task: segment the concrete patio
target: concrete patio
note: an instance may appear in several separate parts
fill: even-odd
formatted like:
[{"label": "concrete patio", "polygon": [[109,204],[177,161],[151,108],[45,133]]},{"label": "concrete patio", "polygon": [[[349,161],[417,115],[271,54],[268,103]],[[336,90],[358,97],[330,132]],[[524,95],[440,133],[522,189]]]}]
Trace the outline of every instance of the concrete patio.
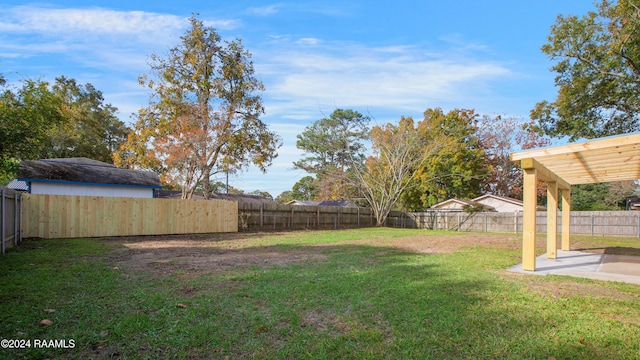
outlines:
[{"label": "concrete patio", "polygon": [[521,263],[509,269],[507,271],[535,275],[545,275],[552,274],[601,280],[616,281],[640,285],[640,257],[634,256],[603,254],[577,251],[569,251],[557,250],[557,259],[548,259],[546,254],[536,257],[536,271],[524,271]]}]

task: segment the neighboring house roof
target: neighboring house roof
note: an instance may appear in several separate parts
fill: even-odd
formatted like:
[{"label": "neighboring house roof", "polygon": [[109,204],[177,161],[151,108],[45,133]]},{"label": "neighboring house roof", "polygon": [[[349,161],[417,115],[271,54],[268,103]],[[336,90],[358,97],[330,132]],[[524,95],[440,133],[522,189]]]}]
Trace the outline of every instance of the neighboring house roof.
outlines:
[{"label": "neighboring house roof", "polygon": [[260,204],[272,204],[275,202],[268,198],[259,195],[241,194],[221,194],[213,193],[212,198],[216,199],[220,199],[247,203]]},{"label": "neighboring house roof", "polygon": [[308,206],[318,206],[319,202],[310,200],[292,200],[288,202],[287,201],[286,205]]},{"label": "neighboring house roof", "polygon": [[18,173],[18,180],[24,181],[28,183],[33,182],[62,182],[119,185],[136,186],[146,187],[160,188],[161,184],[158,176],[155,172],[148,171],[132,170],[120,168],[110,164],[86,158],[66,158],[64,159],[47,159],[35,161],[25,161],[21,162]]},{"label": "neighboring house roof", "polygon": [[459,205],[472,205],[471,201],[454,198],[452,198],[433,205],[429,208],[442,208],[456,204]]},{"label": "neighboring house roof", "polygon": [[25,181],[21,181],[16,179],[13,179],[7,186],[7,188],[15,190],[23,191],[27,191],[29,190],[29,186],[28,185]]},{"label": "neighboring house roof", "polygon": [[[470,200],[463,200],[454,198],[432,205],[429,209],[444,211],[463,211],[465,206],[482,206],[485,211],[504,211],[499,209],[506,207],[502,204],[508,204],[512,208],[514,207],[521,208],[517,211],[521,211],[523,204],[521,200],[508,197],[500,196],[490,194],[486,194]],[[543,206],[538,206],[537,210],[542,211],[547,209]]]},{"label": "neighboring house roof", "polygon": [[516,199],[508,197],[501,196],[490,194],[487,194],[480,196],[473,199],[470,201],[477,202],[481,202],[486,199],[492,198],[501,201],[509,203],[516,205],[523,206],[523,201],[521,200]]},{"label": "neighboring house roof", "polygon": [[359,207],[353,201],[347,200],[325,200],[316,205],[321,206],[325,206],[344,207]]},{"label": "neighboring house roof", "polygon": [[[272,200],[258,195],[240,194],[221,194],[213,193],[210,199],[220,199],[240,202],[258,204],[272,204],[275,202]],[[182,194],[180,190],[156,190],[155,195],[156,198],[181,198]],[[205,200],[204,196],[200,194],[194,194],[192,199]]]},{"label": "neighboring house roof", "polygon": [[452,198],[436,204],[432,205],[429,209],[439,210],[462,211],[465,206],[482,205],[473,201],[454,198]]}]

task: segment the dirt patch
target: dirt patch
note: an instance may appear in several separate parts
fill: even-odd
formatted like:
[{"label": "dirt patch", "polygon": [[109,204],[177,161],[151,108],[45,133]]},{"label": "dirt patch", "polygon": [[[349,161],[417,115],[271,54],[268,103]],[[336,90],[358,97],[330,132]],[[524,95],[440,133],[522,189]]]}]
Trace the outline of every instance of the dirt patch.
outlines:
[{"label": "dirt patch", "polygon": [[[150,272],[155,275],[167,275],[177,271],[189,274],[215,273],[229,271],[240,267],[255,266],[261,267],[282,266],[294,263],[325,260],[329,255],[328,249],[346,245],[358,245],[388,248],[379,252],[380,256],[390,252],[389,248],[418,253],[436,253],[460,251],[466,247],[483,246],[511,249],[519,249],[521,241],[518,236],[505,236],[486,234],[468,234],[464,233],[441,236],[413,236],[393,239],[383,238],[339,242],[329,245],[291,247],[272,245],[262,239],[278,235],[271,233],[233,233],[223,234],[127,237],[107,238],[103,240],[120,246],[108,256],[119,270],[130,272]],[[542,241],[539,246],[544,246]]]},{"label": "dirt patch", "polygon": [[[167,274],[177,271],[197,274],[228,271],[239,267],[254,266],[264,267],[277,266],[282,266],[293,263],[315,261],[326,259],[327,255],[321,253],[321,250],[315,251],[304,249],[279,250],[273,246],[242,247],[240,243],[226,243],[218,239],[214,240],[168,239],[138,239],[128,238],[124,240],[107,240],[111,241],[121,241],[122,246],[112,253],[110,257],[119,269],[136,272],[141,271],[150,271],[156,274]],[[243,242],[240,238],[237,242]]]},{"label": "dirt patch", "polygon": [[[342,251],[339,247],[347,245],[381,247],[380,251],[375,253],[376,257],[384,256],[397,249],[404,251],[427,254],[465,251],[469,248],[481,246],[515,250],[521,249],[522,241],[520,235],[509,235],[454,233],[443,236],[419,235],[400,238],[379,238],[349,241],[313,246],[289,246],[275,245],[267,239],[279,236],[273,233],[234,233],[232,234],[220,234],[177,236],[156,236],[113,238],[106,238],[105,241],[119,245],[109,256],[115,268],[128,273],[141,273],[152,277],[165,276],[178,271],[185,276],[196,276],[208,273],[221,273],[253,266],[264,268],[292,264],[326,260],[333,251]],[[523,281],[530,290],[550,297],[565,297],[575,295],[589,295],[598,297],[623,298],[637,295],[629,295],[604,287],[567,280],[549,282],[536,277],[511,275],[505,273],[505,279],[512,281]],[[541,237],[536,240],[536,248],[546,248],[546,239]],[[181,290],[187,295],[200,291],[187,287]],[[624,249],[604,250],[601,252],[625,252]],[[282,236],[297,236],[294,232]],[[375,264],[376,258],[370,259]],[[594,248],[590,251],[599,251]]]},{"label": "dirt patch", "polygon": [[[468,234],[463,233],[459,234],[442,236],[415,236],[393,239],[383,238],[341,242],[336,245],[343,245],[348,244],[387,247],[391,247],[410,252],[421,253],[444,253],[464,250],[464,248],[477,246],[502,248],[507,249],[517,249],[521,248],[521,238],[514,236],[507,236],[484,234]],[[540,240],[540,246],[545,243]]]}]

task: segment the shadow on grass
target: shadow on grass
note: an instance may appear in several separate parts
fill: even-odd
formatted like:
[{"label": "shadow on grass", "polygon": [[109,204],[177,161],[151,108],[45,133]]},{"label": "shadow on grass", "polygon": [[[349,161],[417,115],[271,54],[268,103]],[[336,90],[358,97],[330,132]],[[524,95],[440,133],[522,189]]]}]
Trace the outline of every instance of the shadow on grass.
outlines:
[{"label": "shadow on grass", "polygon": [[[638,328],[630,324],[614,327],[615,321],[600,319],[589,303],[548,300],[526,291],[515,282],[507,282],[486,266],[495,266],[500,251],[484,252],[479,248],[470,252],[442,254],[419,254],[404,252],[389,246],[341,245],[272,245],[237,248],[205,247],[184,242],[179,246],[131,248],[129,241],[103,242],[101,248],[83,252],[81,242],[62,242],[65,248],[48,242],[24,253],[38,254],[33,266],[21,266],[20,272],[10,272],[0,263],[2,303],[13,302],[8,311],[0,312],[2,337],[73,338],[78,346],[73,349],[29,349],[20,354],[27,358],[125,357],[198,358],[531,358],[625,358],[638,353]],[[36,319],[48,307],[55,307],[54,326],[38,327]],[[77,261],[89,255],[94,261]],[[8,291],[22,300],[5,296]],[[0,355],[15,354],[2,349]]]}]

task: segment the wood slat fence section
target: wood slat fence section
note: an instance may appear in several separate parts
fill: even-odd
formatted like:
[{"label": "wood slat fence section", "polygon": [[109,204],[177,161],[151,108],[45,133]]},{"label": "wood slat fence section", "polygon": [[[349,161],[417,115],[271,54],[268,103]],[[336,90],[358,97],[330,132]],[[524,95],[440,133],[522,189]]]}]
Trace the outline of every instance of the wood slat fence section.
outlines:
[{"label": "wood slat fence section", "polygon": [[181,234],[225,232],[236,232],[238,229],[237,202],[222,200],[195,200],[105,197],[23,194],[23,237],[67,238],[113,236]]},{"label": "wood slat fence section", "polygon": [[[241,202],[238,205],[238,217],[239,231],[273,231],[303,229],[336,229],[351,228],[372,227],[376,225],[375,219],[370,209],[366,208],[333,207],[329,206],[310,206],[267,204],[260,204]],[[406,214],[399,211],[392,211],[387,220],[386,225],[392,227],[411,227],[414,221]]]},{"label": "wood slat fence section", "polygon": [[[3,254],[7,246],[16,245],[23,237],[58,238],[205,233],[247,231],[273,231],[303,229],[337,229],[375,226],[375,220],[370,209],[362,208],[299,206],[272,204],[259,204],[221,200],[194,200],[123,198],[23,194],[3,187],[2,192],[2,220],[1,229]],[[522,233],[522,213],[405,213],[394,210],[387,219],[386,226],[402,228],[418,228],[463,231]],[[640,212],[628,211],[604,211],[600,212],[572,212],[571,230],[572,234],[623,236],[640,237]],[[546,233],[546,212],[537,212],[537,232]]]},{"label": "wood slat fence section", "polygon": [[11,246],[17,246],[18,243],[22,241],[22,220],[21,216],[22,198],[20,192],[4,187],[0,187],[0,237],[1,243],[0,245],[2,254],[5,254],[6,249]]},{"label": "wood slat fence section", "polygon": [[[414,226],[421,228],[431,229],[461,231],[500,232],[522,233],[522,213],[502,213],[490,212],[472,213],[454,212],[446,213],[427,212],[423,213],[410,213],[409,215],[414,222]],[[607,236],[640,237],[640,212],[636,211],[572,211],[570,229],[572,234],[584,235]],[[537,212],[536,229],[537,233],[547,233],[547,212]],[[561,229],[561,212],[558,212],[558,233]]]}]

